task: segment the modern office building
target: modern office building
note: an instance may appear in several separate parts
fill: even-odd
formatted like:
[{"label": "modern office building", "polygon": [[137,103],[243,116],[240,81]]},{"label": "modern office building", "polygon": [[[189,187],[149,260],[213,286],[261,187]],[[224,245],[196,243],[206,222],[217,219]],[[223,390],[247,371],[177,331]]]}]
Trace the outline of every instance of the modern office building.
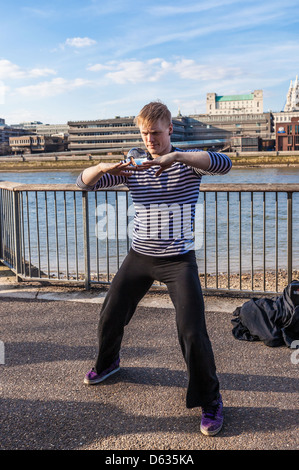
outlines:
[{"label": "modern office building", "polygon": [[209,115],[229,115],[248,114],[252,114],[263,113],[263,90],[255,90],[253,93],[236,95],[218,95],[215,93],[208,93],[206,99],[206,113]]},{"label": "modern office building", "polygon": [[[68,121],[69,131],[68,148],[70,151],[102,149],[106,149],[117,148],[123,150],[137,146],[143,146],[143,144],[139,129],[134,122],[134,117],[117,117],[111,119],[87,121]],[[173,119],[174,131],[171,139],[176,142],[184,140],[184,124],[182,121]]]},{"label": "modern office building", "polygon": [[28,130],[32,133],[42,135],[46,135],[50,136],[55,135],[67,135],[69,130],[69,126],[66,124],[43,124],[42,122],[38,121],[34,121],[32,122],[24,122],[17,124],[13,125],[14,128],[18,128]]},{"label": "modern office building", "polygon": [[138,145],[142,142],[138,128],[135,126],[133,117],[117,117],[113,119],[84,121],[68,121],[69,130],[68,147],[69,151],[84,150],[122,148],[128,146],[132,147]]},{"label": "modern office building", "polygon": [[[252,137],[251,144],[247,146],[249,150],[263,148],[262,141],[270,141],[272,129],[272,119],[270,113],[259,113],[255,114],[231,114],[215,115],[207,114],[184,116],[180,114],[173,118],[174,131],[171,138],[173,143],[186,146],[198,146],[208,148],[213,147],[217,149],[229,148],[231,137],[247,138]],[[138,128],[134,122],[134,117],[115,117],[114,119],[87,121],[68,121],[69,131],[68,148],[70,152],[101,149],[120,149],[120,151],[136,146],[144,146]],[[259,142],[259,146],[253,146],[253,142]],[[246,145],[243,143],[243,151]]]},{"label": "modern office building", "polygon": [[[201,126],[206,125],[206,131],[203,126],[203,132],[208,132],[212,138],[225,138],[228,142],[232,138],[238,137],[241,138],[259,138],[259,149],[263,149],[263,141],[267,147],[275,145],[271,142],[273,135],[273,125],[271,112],[267,113],[237,114],[212,115],[210,114],[192,115],[188,117],[189,121],[193,120],[193,131],[197,134]],[[251,144],[249,149],[252,149]]]},{"label": "modern office building", "polygon": [[176,121],[180,120],[184,127],[184,143],[189,142],[191,147],[197,144],[200,146],[209,147],[213,147],[219,149],[227,146],[229,142],[231,136],[230,132],[222,128],[217,127],[205,122],[201,119],[202,115],[195,115],[193,116],[180,116],[176,117]]},{"label": "modern office building", "polygon": [[11,126],[6,125],[4,119],[1,119],[0,128],[0,155],[8,155],[10,152],[9,141],[10,137],[21,136],[28,134],[28,131],[23,129],[15,128]]},{"label": "modern office building", "polygon": [[25,121],[27,122],[23,122],[16,124],[12,124],[12,127],[16,128],[25,129],[35,133],[37,125],[41,125],[43,123],[39,121]]},{"label": "modern office building", "polygon": [[296,117],[293,117],[287,122],[276,123],[276,151],[299,151],[299,116]]},{"label": "modern office building", "polygon": [[276,131],[277,125],[282,125],[286,123],[290,123],[293,117],[294,118],[299,118],[299,111],[281,111],[279,112],[274,112],[272,113],[273,121],[273,134],[274,132],[273,138],[276,138]]},{"label": "modern office building", "polygon": [[66,124],[40,124],[36,126],[36,133],[40,135],[48,136],[61,135],[68,135],[69,131],[69,126]]},{"label": "modern office building", "polygon": [[16,154],[32,154],[37,153],[58,152],[62,152],[67,150],[67,140],[62,136],[57,135],[53,136],[48,136],[42,135],[35,134],[31,135],[25,135],[17,137],[9,137],[9,144],[11,153]]}]

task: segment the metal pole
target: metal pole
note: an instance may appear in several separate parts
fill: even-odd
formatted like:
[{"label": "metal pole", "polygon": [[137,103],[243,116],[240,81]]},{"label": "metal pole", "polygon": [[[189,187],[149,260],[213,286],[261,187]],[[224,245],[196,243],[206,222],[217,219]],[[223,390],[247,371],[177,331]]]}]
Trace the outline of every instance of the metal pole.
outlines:
[{"label": "metal pole", "polygon": [[292,282],[292,229],[292,192],[288,192],[287,195],[287,268],[288,284]]},{"label": "metal pole", "polygon": [[0,259],[4,259],[3,247],[2,243],[3,223],[3,209],[2,205],[3,198],[2,200],[3,191],[5,190],[0,189]]},{"label": "metal pole", "polygon": [[21,279],[22,278],[18,275],[21,271],[21,251],[20,228],[20,217],[19,198],[20,194],[18,191],[14,191],[13,194],[13,221],[14,239],[15,261],[16,279],[18,283]]},{"label": "metal pole", "polygon": [[84,248],[85,273],[85,289],[88,290],[90,289],[90,262],[89,231],[89,227],[88,204],[88,192],[82,190],[83,219],[83,232],[84,240],[83,238]]}]

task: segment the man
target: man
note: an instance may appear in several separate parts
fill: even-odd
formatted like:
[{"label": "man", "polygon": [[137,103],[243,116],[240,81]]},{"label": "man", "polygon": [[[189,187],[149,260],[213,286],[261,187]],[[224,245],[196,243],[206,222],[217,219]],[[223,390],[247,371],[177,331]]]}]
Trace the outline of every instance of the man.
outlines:
[{"label": "man", "polygon": [[102,307],[98,329],[99,344],[97,361],[94,368],[89,371],[84,380],[88,384],[97,384],[119,370],[119,354],[125,325],[129,322],[139,302],[156,280],[165,283],[176,311],[176,321],[180,345],[187,366],[188,380],[186,399],[187,408],[202,406],[201,432],[207,435],[216,435],[223,425],[223,408],[212,348],[206,329],[203,297],[199,279],[194,249],[193,228],[195,209],[199,193],[199,188],[202,174],[227,173],[231,167],[231,161],[226,155],[198,150],[184,151],[172,147],[171,140],[173,126],[168,108],[160,102],[152,102],[143,107],[136,119],[143,141],[148,152],[148,159],[140,165],[134,166],[130,163],[122,162],[116,164],[100,163],[83,171],[77,181],[78,186],[84,190],[96,190],[124,183],[130,189],[135,209],[134,225],[131,249],[113,280]]}]

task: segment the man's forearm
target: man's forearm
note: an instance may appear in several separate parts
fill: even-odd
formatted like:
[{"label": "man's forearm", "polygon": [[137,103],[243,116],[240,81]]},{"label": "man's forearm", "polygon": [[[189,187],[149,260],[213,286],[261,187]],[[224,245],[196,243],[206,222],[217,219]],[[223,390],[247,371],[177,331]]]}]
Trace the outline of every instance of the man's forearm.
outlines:
[{"label": "man's forearm", "polygon": [[97,164],[97,165],[92,166],[84,170],[82,174],[82,182],[88,186],[94,186],[97,182],[103,175],[104,173],[101,169],[101,164]]},{"label": "man's forearm", "polygon": [[176,151],[175,154],[175,161],[186,164],[187,165],[196,168],[204,170],[207,170],[210,166],[211,162],[209,153],[205,151],[187,152],[182,152]]}]

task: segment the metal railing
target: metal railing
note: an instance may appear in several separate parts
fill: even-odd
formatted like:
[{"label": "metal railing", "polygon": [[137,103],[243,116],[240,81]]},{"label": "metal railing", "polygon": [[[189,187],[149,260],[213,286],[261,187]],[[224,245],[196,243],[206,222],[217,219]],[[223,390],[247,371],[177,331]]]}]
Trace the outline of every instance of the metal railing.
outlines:
[{"label": "metal railing", "polygon": [[[129,249],[134,212],[129,192],[123,187],[111,188],[95,192],[84,192],[72,184],[56,185],[42,184],[38,185],[0,182],[0,260],[14,272],[19,280],[73,284],[81,284],[87,289],[96,284],[109,284]],[[299,245],[298,241],[299,225],[299,184],[202,184],[195,221],[195,247],[203,290],[207,293],[280,293],[292,279],[298,278],[299,260]]]}]

